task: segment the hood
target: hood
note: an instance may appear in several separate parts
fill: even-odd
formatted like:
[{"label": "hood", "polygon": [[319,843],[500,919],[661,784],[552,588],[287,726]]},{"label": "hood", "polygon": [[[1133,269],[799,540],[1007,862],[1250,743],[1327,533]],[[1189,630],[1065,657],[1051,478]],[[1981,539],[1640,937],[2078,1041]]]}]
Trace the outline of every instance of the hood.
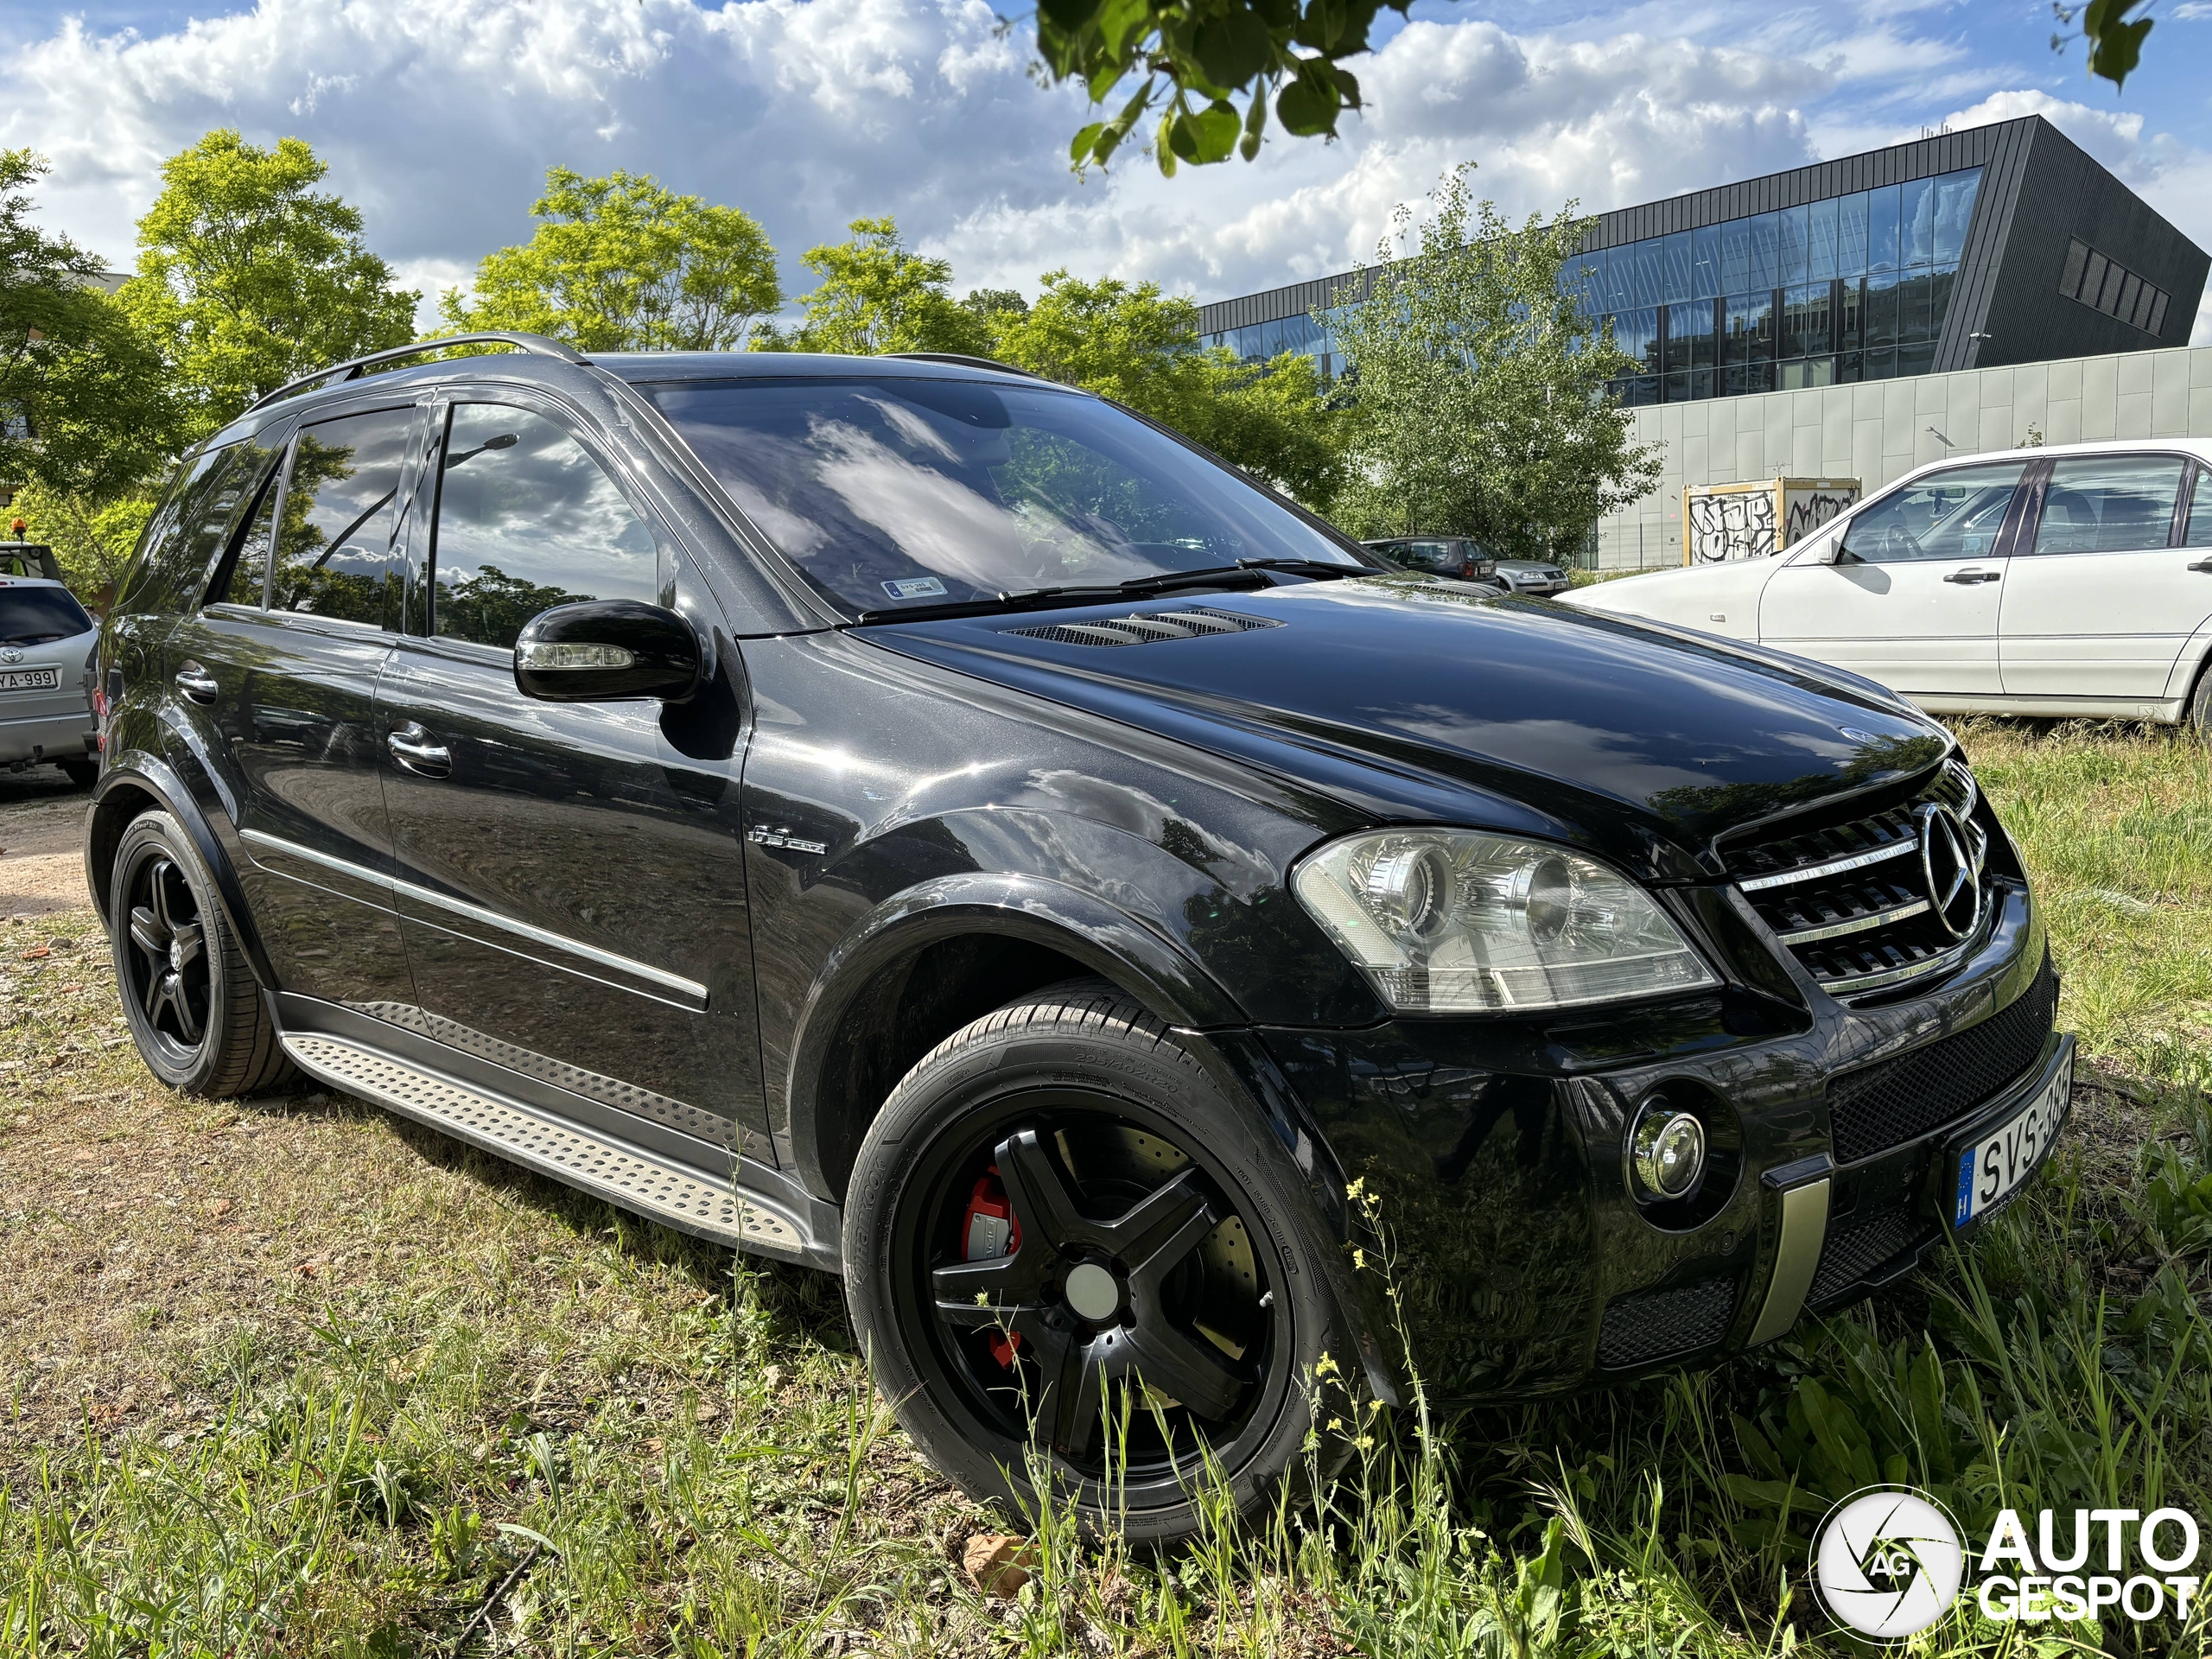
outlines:
[{"label": "hood", "polygon": [[1590,844],[1663,880],[1718,874],[1715,838],[1783,813],[1896,782],[1936,766],[1952,747],[1948,732],[1866,681],[1796,658],[1677,629],[1414,576],[1297,582],[1253,593],[1177,595],[1109,606],[904,624],[861,631],[873,643],[1287,772],[1388,821],[1454,822]]}]

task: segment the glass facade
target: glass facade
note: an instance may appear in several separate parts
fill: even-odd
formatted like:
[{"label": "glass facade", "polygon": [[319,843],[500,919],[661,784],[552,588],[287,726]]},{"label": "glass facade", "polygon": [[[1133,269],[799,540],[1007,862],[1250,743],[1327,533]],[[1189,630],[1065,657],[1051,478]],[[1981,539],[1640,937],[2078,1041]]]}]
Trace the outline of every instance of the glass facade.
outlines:
[{"label": "glass facade", "polygon": [[[1931,371],[1982,175],[1978,167],[1588,252],[1562,274],[1587,315],[1611,324],[1616,342],[1638,366],[1613,385],[1622,402],[1645,404],[1923,373]],[[1339,362],[1332,338],[1306,316],[1208,334],[1204,341],[1262,361],[1287,349],[1314,356],[1326,376]]]}]

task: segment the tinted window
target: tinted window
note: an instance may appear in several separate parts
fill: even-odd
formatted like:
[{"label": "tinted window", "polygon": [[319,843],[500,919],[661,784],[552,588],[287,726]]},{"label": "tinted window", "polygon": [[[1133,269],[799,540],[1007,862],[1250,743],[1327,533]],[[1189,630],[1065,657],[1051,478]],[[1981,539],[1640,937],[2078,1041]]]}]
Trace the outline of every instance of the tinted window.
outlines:
[{"label": "tinted window", "polygon": [[747,515],[786,556],[855,610],[868,612],[994,598],[1001,592],[1052,586],[1109,584],[1168,571],[1219,569],[1246,558],[1300,558],[1358,567],[1359,559],[1277,499],[1126,413],[1094,398],[1056,389],[883,375],[670,385],[645,388]]},{"label": "tinted window", "polygon": [[2192,504],[2184,532],[2184,544],[2192,547],[2212,547],[2212,474],[2200,465]]},{"label": "tinted window", "polygon": [[550,420],[510,405],[466,403],[453,409],[442,457],[435,540],[432,623],[437,635],[512,648],[523,625],[545,608],[587,600],[629,599],[656,604],[660,592],[657,539],[607,474],[563,428]]},{"label": "tinted window", "polygon": [[2163,549],[2167,543],[2184,462],[2177,457],[2120,455],[2069,457],[2055,462],[2035,541],[2036,553],[2104,552]]},{"label": "tinted window", "polygon": [[217,601],[258,607],[264,603],[270,552],[273,537],[280,480],[274,473],[266,480],[222,589],[215,597]]},{"label": "tinted window", "polygon": [[271,607],[380,627],[395,626],[399,611],[403,563],[394,542],[397,495],[407,439],[416,416],[410,408],[372,412],[303,427],[295,447],[276,543]]},{"label": "tinted window", "polygon": [[72,595],[59,588],[0,588],[0,645],[22,645],[41,644],[84,633],[94,626],[87,613]]},{"label": "tinted window", "polygon": [[246,446],[232,445],[205,454],[194,461],[156,513],[142,539],[140,557],[127,583],[128,603],[133,609],[165,609],[194,602],[241,494],[251,483],[255,463],[267,457]]},{"label": "tinted window", "polygon": [[1991,556],[2014,490],[2024,471],[2025,462],[2008,462],[1958,468],[1929,476],[1872,503],[1848,524],[1842,551],[1861,561],[1871,563],[1964,559]]}]

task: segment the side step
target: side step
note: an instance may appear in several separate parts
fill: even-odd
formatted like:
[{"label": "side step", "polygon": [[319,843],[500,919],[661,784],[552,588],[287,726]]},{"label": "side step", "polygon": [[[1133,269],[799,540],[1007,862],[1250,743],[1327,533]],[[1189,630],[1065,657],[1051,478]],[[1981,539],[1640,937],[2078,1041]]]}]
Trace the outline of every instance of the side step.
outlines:
[{"label": "side step", "polygon": [[285,1033],[283,1048],[302,1070],[334,1089],[366,1099],[661,1224],[723,1245],[810,1265],[823,1266],[823,1254],[801,1219],[705,1173],[640,1152],[504,1096],[346,1039],[315,1033]]}]

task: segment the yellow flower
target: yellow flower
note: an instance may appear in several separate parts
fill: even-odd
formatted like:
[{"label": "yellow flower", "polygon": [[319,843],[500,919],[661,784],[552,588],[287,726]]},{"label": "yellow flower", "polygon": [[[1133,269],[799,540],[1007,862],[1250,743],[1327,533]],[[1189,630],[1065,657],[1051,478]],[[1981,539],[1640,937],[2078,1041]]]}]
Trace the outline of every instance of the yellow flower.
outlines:
[{"label": "yellow flower", "polygon": [[1318,1360],[1314,1368],[1317,1377],[1335,1374],[1338,1369],[1333,1355],[1325,1352]]},{"label": "yellow flower", "polygon": [[1363,1198],[1364,1188],[1364,1178],[1361,1177],[1351,1181],[1346,1190],[1348,1198],[1356,1201]]},{"label": "yellow flower", "polygon": [[1367,1264],[1366,1259],[1363,1249],[1356,1248],[1353,1253],[1356,1267],[1359,1270],[1365,1270]]}]

